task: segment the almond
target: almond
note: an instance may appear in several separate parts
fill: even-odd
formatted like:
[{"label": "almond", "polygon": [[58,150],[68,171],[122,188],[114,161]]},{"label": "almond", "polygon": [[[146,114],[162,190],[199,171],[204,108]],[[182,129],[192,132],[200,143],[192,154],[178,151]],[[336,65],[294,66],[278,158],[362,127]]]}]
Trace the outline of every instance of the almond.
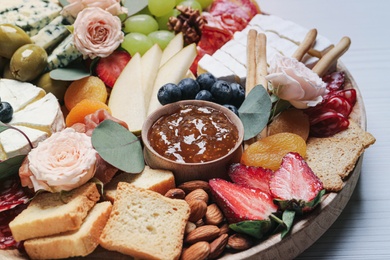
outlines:
[{"label": "almond", "polygon": [[210,189],[208,182],[200,180],[194,180],[192,181],[185,182],[178,186],[178,188],[183,189],[186,193],[187,194],[196,189],[202,189],[209,193]]},{"label": "almond", "polygon": [[208,204],[207,210],[205,214],[205,224],[218,225],[224,220],[224,216],[222,212],[216,204],[210,204],[209,206]]},{"label": "almond", "polygon": [[184,190],[177,188],[173,188],[169,190],[168,190],[165,195],[167,197],[174,199],[183,199],[185,198],[185,194]]},{"label": "almond", "polygon": [[228,247],[238,250],[245,250],[251,247],[252,247],[253,243],[250,237],[246,235],[237,233],[232,235],[228,238]]},{"label": "almond", "polygon": [[204,216],[207,210],[207,205],[204,201],[200,200],[190,200],[188,203],[190,207],[190,214],[189,221],[194,222],[196,222]]},{"label": "almond", "polygon": [[222,224],[219,228],[220,228],[220,235],[224,234],[228,234],[229,230],[230,232],[229,224],[227,223]]},{"label": "almond", "polygon": [[188,221],[185,228],[185,234],[187,234],[191,232],[192,231],[197,228],[196,224],[192,222]]},{"label": "almond", "polygon": [[205,226],[198,227],[194,230],[188,234],[184,240],[186,243],[193,244],[200,241],[210,241],[218,237],[220,231],[218,227],[213,225],[203,225]]},{"label": "almond", "polygon": [[223,234],[210,243],[210,253],[208,259],[215,259],[220,255],[221,255],[225,248],[227,244],[228,240],[228,234]]},{"label": "almond", "polygon": [[187,202],[194,199],[201,200],[203,200],[207,205],[209,198],[208,194],[205,190],[201,189],[196,189],[192,191],[185,196],[185,199]]},{"label": "almond", "polygon": [[202,260],[207,259],[208,256],[210,251],[210,246],[208,242],[202,241],[200,242],[198,242],[185,249],[182,254],[180,259],[183,260]]}]

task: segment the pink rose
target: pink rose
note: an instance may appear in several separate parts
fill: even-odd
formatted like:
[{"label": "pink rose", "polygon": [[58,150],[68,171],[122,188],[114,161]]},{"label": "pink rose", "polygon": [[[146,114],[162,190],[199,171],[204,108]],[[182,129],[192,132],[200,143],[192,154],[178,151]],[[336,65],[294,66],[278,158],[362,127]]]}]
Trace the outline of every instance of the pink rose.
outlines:
[{"label": "pink rose", "polygon": [[96,57],[107,57],[120,45],[124,38],[124,34],[121,30],[121,22],[119,18],[100,8],[94,7],[89,7],[80,12],[74,24],[74,40],[76,48],[83,54],[84,58],[88,57],[92,59]]},{"label": "pink rose", "polygon": [[299,109],[303,109],[315,106],[321,102],[322,102],[322,96],[327,93],[326,85],[319,76],[304,65],[304,64],[293,58],[282,56],[276,54],[270,63],[269,73],[266,77],[267,80],[271,82],[270,91],[281,99],[289,101],[293,106]]},{"label": "pink rose", "polygon": [[66,128],[65,130],[53,134],[47,139],[39,143],[37,147],[31,150],[19,171],[22,185],[30,188],[34,188],[35,191],[44,190],[51,192],[68,191],[81,186],[93,177],[96,169],[97,151],[93,149],[91,138],[85,134],[76,132],[73,128]]},{"label": "pink rose", "polygon": [[69,4],[65,6],[61,12],[61,14],[65,17],[69,17],[76,18],[79,12],[80,12],[84,9],[90,7],[95,7],[103,9],[116,16],[122,14],[127,13],[127,9],[121,6],[120,4],[120,0],[68,0]]}]

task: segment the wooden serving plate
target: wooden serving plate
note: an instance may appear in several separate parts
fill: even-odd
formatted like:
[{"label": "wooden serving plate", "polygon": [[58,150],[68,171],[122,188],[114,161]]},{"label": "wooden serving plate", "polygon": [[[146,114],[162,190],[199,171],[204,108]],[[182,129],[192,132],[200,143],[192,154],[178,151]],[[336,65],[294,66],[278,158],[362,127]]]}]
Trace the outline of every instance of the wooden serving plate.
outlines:
[{"label": "wooden serving plate", "polygon": [[[343,189],[337,193],[329,193],[324,196],[322,201],[316,209],[295,223],[289,235],[282,239],[279,233],[271,236],[249,249],[235,254],[226,254],[220,259],[293,259],[309,247],[327,231],[340,215],[352,195],[358,181],[362,166],[363,154],[357,162],[353,171],[345,181]],[[357,85],[352,76],[343,64],[339,61],[338,66],[338,70],[346,72],[346,84],[345,88],[354,88],[357,92],[357,102],[350,117],[364,129],[366,130],[366,114],[362,97]],[[129,259],[129,257],[115,252],[110,252],[98,247],[92,254],[82,259],[105,259],[110,258],[114,260],[125,259]],[[29,259],[26,255],[16,250],[0,250],[0,259]]]}]

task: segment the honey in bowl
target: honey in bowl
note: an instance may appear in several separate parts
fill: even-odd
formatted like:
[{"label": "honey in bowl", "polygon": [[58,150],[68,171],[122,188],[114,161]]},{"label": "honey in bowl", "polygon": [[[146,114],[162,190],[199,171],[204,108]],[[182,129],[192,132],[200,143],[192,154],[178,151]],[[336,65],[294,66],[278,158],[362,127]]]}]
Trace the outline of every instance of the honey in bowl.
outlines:
[{"label": "honey in bowl", "polygon": [[186,100],[169,104],[159,108],[147,118],[143,126],[141,133],[144,146],[144,158],[147,165],[155,169],[171,170],[175,176],[176,184],[191,180],[208,180],[212,178],[228,178],[227,173],[228,167],[233,163],[240,162],[243,151],[243,142],[244,130],[241,120],[231,111],[227,108],[215,103],[199,100]]}]

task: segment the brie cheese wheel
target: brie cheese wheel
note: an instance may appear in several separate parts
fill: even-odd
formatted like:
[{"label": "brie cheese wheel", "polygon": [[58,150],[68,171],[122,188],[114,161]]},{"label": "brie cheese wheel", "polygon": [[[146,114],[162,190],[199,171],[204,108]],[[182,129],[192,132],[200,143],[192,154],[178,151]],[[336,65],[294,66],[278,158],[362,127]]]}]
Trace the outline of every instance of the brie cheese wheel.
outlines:
[{"label": "brie cheese wheel", "polygon": [[[271,15],[257,14],[242,31],[235,32],[232,39],[226,43],[217,51],[212,55],[206,55],[201,58],[198,63],[198,73],[209,72],[218,78],[230,81],[235,81],[244,85],[246,76],[245,74],[247,61],[246,49],[248,33],[251,30],[255,30],[259,33],[265,33],[267,40],[266,52],[268,64],[276,54],[291,57],[297,49],[309,30],[297,24],[279,17]],[[321,35],[317,35],[316,41],[312,49],[303,57],[302,61],[307,67],[312,68],[323,54],[327,52],[333,46],[331,42]]]},{"label": "brie cheese wheel", "polygon": [[44,90],[30,83],[7,79],[0,79],[0,97],[2,102],[9,102],[13,108],[14,112],[11,120],[8,124],[18,129],[8,129],[0,133],[0,160],[5,160],[15,156],[27,154],[31,150],[30,141],[34,148],[40,142],[44,140],[52,134],[65,128],[65,121],[58,101],[54,95],[50,93],[46,94]]}]

